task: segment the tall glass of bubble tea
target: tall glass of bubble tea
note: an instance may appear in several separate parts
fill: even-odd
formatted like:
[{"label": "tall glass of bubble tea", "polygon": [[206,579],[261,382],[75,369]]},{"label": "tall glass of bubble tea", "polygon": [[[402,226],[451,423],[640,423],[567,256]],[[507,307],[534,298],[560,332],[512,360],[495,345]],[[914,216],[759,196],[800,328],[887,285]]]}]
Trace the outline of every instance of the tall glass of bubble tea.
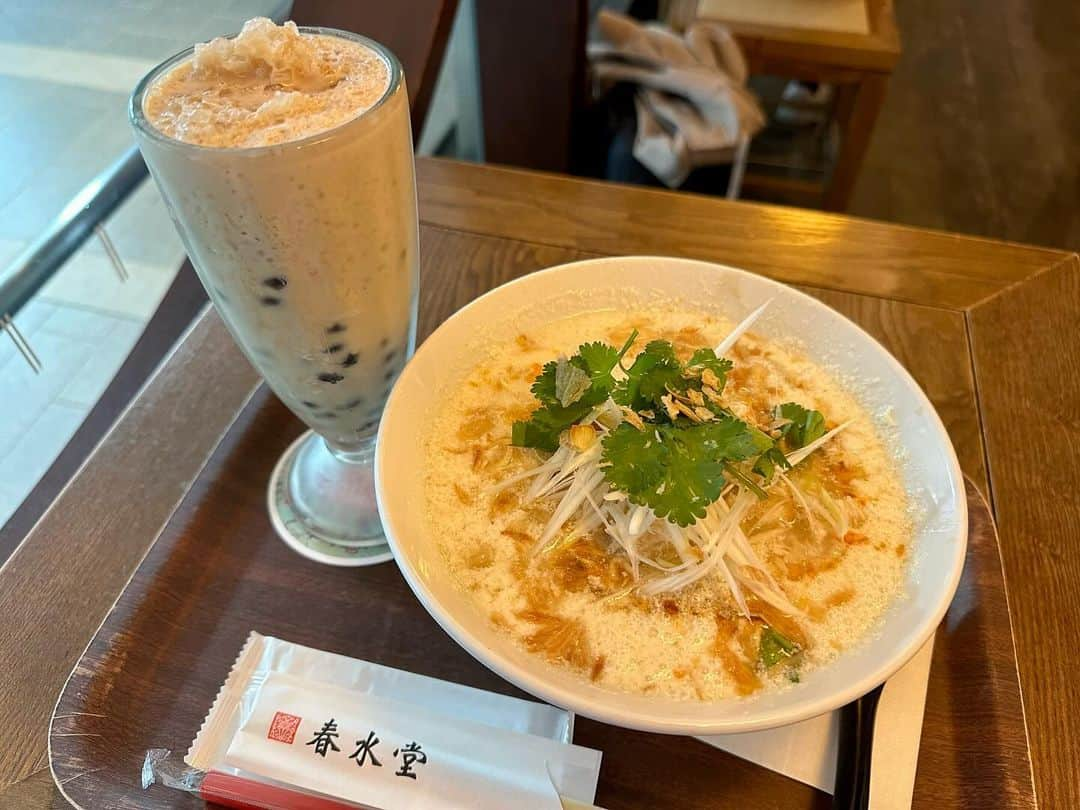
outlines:
[{"label": "tall glass of bubble tea", "polygon": [[156,67],[135,87],[129,113],[140,150],[166,202],[195,269],[231,335],[282,402],[311,429],[286,451],[271,476],[268,499],[271,521],[284,540],[303,555],[329,564],[360,565],[389,559],[374,497],[373,458],[376,431],[389,390],[414,347],[418,284],[418,229],[409,106],[400,64],[388,49],[364,37],[333,29],[281,26],[261,17],[247,22],[239,34],[192,47]]}]

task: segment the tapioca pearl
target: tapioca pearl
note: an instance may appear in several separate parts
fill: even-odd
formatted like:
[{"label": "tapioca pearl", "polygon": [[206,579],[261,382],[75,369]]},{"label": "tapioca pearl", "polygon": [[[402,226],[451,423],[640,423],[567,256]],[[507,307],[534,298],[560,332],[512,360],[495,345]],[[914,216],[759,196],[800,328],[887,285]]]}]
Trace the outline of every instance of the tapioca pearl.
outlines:
[{"label": "tapioca pearl", "polygon": [[322,382],[333,384],[337,383],[344,379],[343,375],[335,373],[321,373],[317,375],[317,379]]},{"label": "tapioca pearl", "polygon": [[383,337],[379,343],[380,349],[386,349],[389,345],[390,341],[387,337]]},{"label": "tapioca pearl", "polygon": [[344,343],[334,343],[324,348],[324,354],[334,354],[339,352],[344,349]]},{"label": "tapioca pearl", "polygon": [[396,350],[391,350],[386,353],[383,358],[384,364],[388,365],[392,364],[395,360],[397,356]]},{"label": "tapioca pearl", "polygon": [[372,419],[364,422],[357,428],[357,432],[363,432],[367,431],[376,426],[378,420]]},{"label": "tapioca pearl", "polygon": [[259,300],[264,306],[271,307],[275,307],[281,304],[281,300],[279,297],[273,296],[262,296]]},{"label": "tapioca pearl", "polygon": [[325,331],[329,334],[335,334],[340,333],[345,331],[347,327],[343,324],[339,322],[336,322],[327,327]]},{"label": "tapioca pearl", "polygon": [[341,364],[344,367],[350,367],[354,365],[358,362],[359,358],[359,353],[348,353],[342,361]]},{"label": "tapioca pearl", "polygon": [[331,411],[326,411],[324,412],[314,414],[315,418],[328,419],[337,419],[337,414]]},{"label": "tapioca pearl", "polygon": [[308,408],[312,408],[313,409],[319,407],[318,404],[309,400],[301,400],[301,404]]},{"label": "tapioca pearl", "polygon": [[287,286],[288,282],[286,278],[282,276],[275,276],[264,279],[261,283],[265,286],[275,290],[282,290]]},{"label": "tapioca pearl", "polygon": [[392,382],[395,377],[397,373],[396,368],[391,368],[386,370],[383,376],[384,381],[388,382]]}]

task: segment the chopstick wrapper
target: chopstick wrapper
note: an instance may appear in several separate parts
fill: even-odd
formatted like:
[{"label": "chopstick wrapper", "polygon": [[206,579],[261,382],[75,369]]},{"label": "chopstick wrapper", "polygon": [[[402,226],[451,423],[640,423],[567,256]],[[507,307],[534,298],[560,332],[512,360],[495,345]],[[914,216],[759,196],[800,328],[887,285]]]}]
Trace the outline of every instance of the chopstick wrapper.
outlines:
[{"label": "chopstick wrapper", "polygon": [[560,796],[590,805],[594,798],[601,753],[568,743],[572,736],[572,715],[545,705],[499,695],[313,649],[252,632],[184,761],[193,768],[238,776],[250,776],[365,807],[388,808],[561,808]]}]

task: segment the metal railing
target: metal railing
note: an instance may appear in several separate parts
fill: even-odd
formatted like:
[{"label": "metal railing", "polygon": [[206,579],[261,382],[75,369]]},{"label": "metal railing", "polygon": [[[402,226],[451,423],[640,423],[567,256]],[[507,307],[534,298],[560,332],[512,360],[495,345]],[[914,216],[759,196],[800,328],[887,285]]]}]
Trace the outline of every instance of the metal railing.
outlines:
[{"label": "metal railing", "polygon": [[101,225],[149,174],[137,146],[132,145],[118,160],[101,172],[70,201],[41,235],[22,252],[0,277],[0,330],[5,331],[34,371],[40,370],[41,364],[29,344],[16,328],[13,317],[94,233],[101,238],[109,257],[121,278],[126,279],[126,272]]}]

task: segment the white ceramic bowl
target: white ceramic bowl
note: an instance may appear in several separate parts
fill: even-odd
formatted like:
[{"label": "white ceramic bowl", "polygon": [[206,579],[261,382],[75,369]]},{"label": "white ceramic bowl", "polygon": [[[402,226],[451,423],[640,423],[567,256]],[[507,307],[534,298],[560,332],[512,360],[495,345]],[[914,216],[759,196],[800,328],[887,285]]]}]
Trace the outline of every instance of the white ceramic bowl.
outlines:
[{"label": "white ceramic bowl", "polygon": [[[694,735],[745,732],[788,724],[833,710],[871,690],[900,668],[934,632],[954,595],[966,553],[967,517],[963,480],[951,443],[932,405],[905,369],[866,332],[825,305],[793,289],[748,272],[703,262],[657,257],[627,257],[578,262],[531,274],[487,293],[456,313],[428,338],[405,369],[388,402],[379,434],[376,463],[376,489],[385,531],[399,567],[415,594],[440,625],[472,655],[517,686],[551,703],[615,725],[644,730]],[[917,514],[904,598],[897,599],[872,637],[784,691],[708,704],[608,691],[517,647],[508,637],[497,631],[457,588],[441,558],[436,537],[425,516],[423,428],[437,412],[442,395],[471,370],[490,341],[502,341],[556,317],[602,308],[626,308],[675,299],[694,309],[714,311],[736,322],[764,301],[774,299],[753,330],[766,336],[799,341],[806,353],[844,379],[901,454],[902,475]]]}]

